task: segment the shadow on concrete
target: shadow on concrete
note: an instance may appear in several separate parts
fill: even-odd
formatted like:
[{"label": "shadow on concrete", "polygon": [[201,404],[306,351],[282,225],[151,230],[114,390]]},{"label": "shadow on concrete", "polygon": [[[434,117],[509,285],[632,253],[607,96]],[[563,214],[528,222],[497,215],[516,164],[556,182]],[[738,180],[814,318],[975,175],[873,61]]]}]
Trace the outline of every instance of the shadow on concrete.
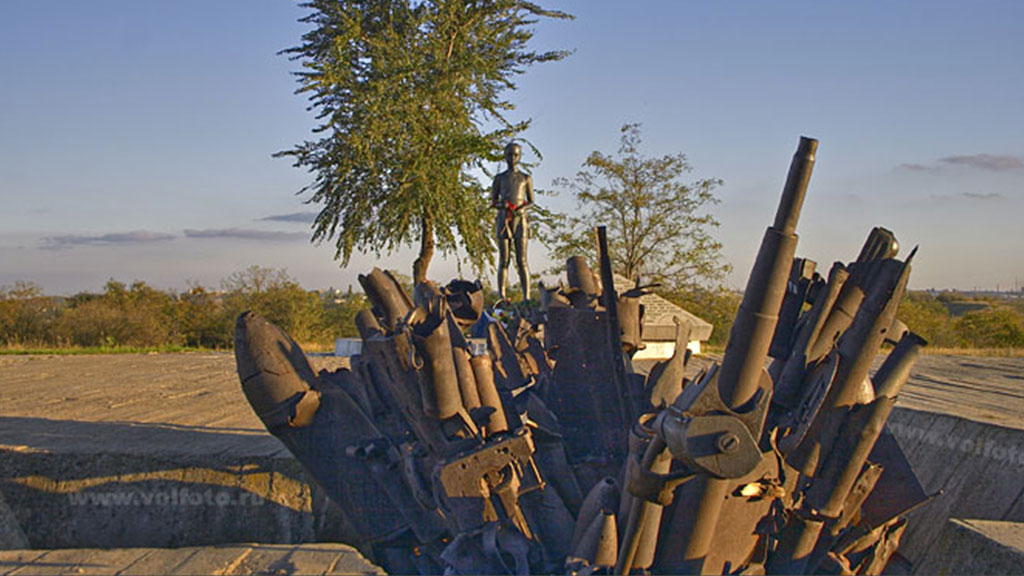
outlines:
[{"label": "shadow on concrete", "polygon": [[90,453],[197,455],[231,454],[249,456],[291,457],[279,441],[261,429],[223,428],[212,426],[187,426],[170,424],[121,421],[97,421],[53,420],[44,418],[0,416],[0,445],[31,451]]},{"label": "shadow on concrete", "polygon": [[344,540],[346,536],[338,513],[287,450],[266,432],[227,428],[180,426],[126,422],[88,422],[0,416],[0,490],[34,548],[103,547],[178,547],[234,542],[296,543],[320,540]]}]

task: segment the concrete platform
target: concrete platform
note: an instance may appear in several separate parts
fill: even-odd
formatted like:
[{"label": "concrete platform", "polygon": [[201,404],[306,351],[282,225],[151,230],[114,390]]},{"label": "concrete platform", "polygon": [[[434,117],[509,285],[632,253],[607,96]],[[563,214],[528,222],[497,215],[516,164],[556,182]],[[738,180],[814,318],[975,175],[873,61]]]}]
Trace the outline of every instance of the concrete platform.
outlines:
[{"label": "concrete platform", "polygon": [[937,545],[941,547],[942,553],[933,555],[925,559],[917,568],[917,573],[940,575],[971,574],[1024,574],[1024,524],[1012,522],[990,521],[971,519],[950,519],[943,529]]},{"label": "concrete platform", "polygon": [[26,548],[29,546],[28,541],[16,518],[11,510],[7,505],[2,493],[0,493],[0,550],[4,550]]},{"label": "concrete platform", "polygon": [[[98,547],[172,547],[248,541],[282,543],[348,539],[344,520],[285,448],[265,430],[241,394],[232,354],[176,354],[88,356],[0,357],[0,490],[33,548]],[[324,358],[318,364],[336,366],[340,359]]]},{"label": "concrete platform", "polygon": [[[235,542],[295,543],[320,540],[349,541],[344,521],[281,444],[266,432],[242,396],[231,353],[197,354],[82,356],[0,356],[0,490],[33,548],[105,547],[179,547]],[[904,539],[903,554],[916,563],[943,551],[935,545],[949,517],[1024,522],[1024,371],[1024,358],[979,358],[963,356],[923,356],[892,415],[890,426],[928,491],[946,490],[944,496],[914,515]],[[338,367],[345,359],[313,358],[315,366]],[[693,373],[711,360],[697,356],[690,367]]]},{"label": "concrete platform", "polygon": [[261,544],[239,544],[219,546],[160,549],[149,548],[26,550],[0,551],[0,575],[116,575],[132,576],[155,575],[232,575],[323,576],[385,574],[380,568],[366,561],[351,547],[339,544],[272,545]]}]

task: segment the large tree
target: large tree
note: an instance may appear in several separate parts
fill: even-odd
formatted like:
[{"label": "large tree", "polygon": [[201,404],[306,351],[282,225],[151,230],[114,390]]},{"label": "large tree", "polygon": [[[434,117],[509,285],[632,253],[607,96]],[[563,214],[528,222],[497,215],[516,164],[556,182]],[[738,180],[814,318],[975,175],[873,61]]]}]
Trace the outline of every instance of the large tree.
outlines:
[{"label": "large tree", "polygon": [[354,249],[378,254],[419,242],[419,253],[412,269],[415,281],[424,281],[435,248],[449,254],[462,247],[478,271],[491,259],[493,248],[486,189],[473,175],[474,170],[500,159],[504,141],[527,129],[530,120],[513,121],[506,116],[515,106],[503,94],[515,88],[514,78],[532,63],[559,60],[568,54],[561,51],[536,52],[527,49],[538,17],[569,18],[568,14],[545,10],[530,2],[515,0],[313,0],[302,5],[313,11],[301,20],[313,26],[299,45],[283,52],[301,63],[299,94],[307,94],[320,125],[314,130],[315,137],[281,153],[315,175],[315,181],[301,191],[311,193],[307,201],[321,206],[313,230],[313,241],[335,240],[336,256],[346,266]]},{"label": "large tree", "polygon": [[627,124],[622,127],[618,153],[614,156],[593,151],[574,178],[556,178],[554,185],[575,195],[578,209],[573,214],[553,214],[546,220],[544,238],[556,258],[563,259],[576,254],[593,253],[595,244],[591,230],[596,225],[607,225],[610,256],[614,271],[632,279],[642,276],[644,282],[659,282],[674,290],[717,283],[730,271],[721,254],[721,244],[712,237],[711,231],[720,224],[706,209],[718,202],[713,192],[723,182],[715,177],[686,182],[683,177],[693,170],[683,153],[653,158],[644,156],[640,150],[642,138],[639,124]]}]

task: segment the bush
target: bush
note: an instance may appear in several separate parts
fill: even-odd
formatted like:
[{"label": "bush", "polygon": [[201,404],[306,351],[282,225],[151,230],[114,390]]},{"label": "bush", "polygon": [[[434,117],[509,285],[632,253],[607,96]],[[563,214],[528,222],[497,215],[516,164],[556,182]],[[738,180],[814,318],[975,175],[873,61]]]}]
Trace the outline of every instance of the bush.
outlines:
[{"label": "bush", "polygon": [[359,310],[369,306],[361,293],[341,298],[335,293],[324,294],[304,289],[284,271],[254,266],[224,279],[222,293],[196,285],[180,295],[161,291],[137,281],[129,286],[112,278],[101,293],[84,292],[65,299],[44,296],[39,286],[23,282],[0,289],[0,343],[9,347],[190,347],[223,349],[232,347],[235,318],[245,310],[252,310],[265,316],[306,346],[332,347],[336,336],[357,336],[354,319]]},{"label": "bush", "polygon": [[324,316],[324,304],[319,294],[305,290],[283,270],[252,266],[244,271],[234,273],[221,284],[225,291],[224,303],[232,319],[248,309],[265,317],[288,333],[300,343],[322,342],[329,337]]},{"label": "bush", "polygon": [[981,348],[1019,348],[1024,347],[1024,316],[1009,307],[1003,306],[995,306],[987,309],[968,313],[956,320],[956,331],[968,347]]},{"label": "bush", "polygon": [[897,315],[910,329],[924,338],[932,347],[951,348],[961,347],[965,344],[956,328],[954,318],[941,300],[925,292],[907,292],[898,310]]},{"label": "bush", "polygon": [[714,328],[707,343],[712,346],[723,346],[727,343],[732,326],[742,298],[742,293],[722,288],[711,288],[697,287],[692,289],[663,294],[663,297],[712,324]]},{"label": "bush", "polygon": [[56,313],[56,306],[52,299],[44,296],[40,287],[36,284],[25,282],[17,282],[13,287],[0,287],[0,340],[8,346],[17,345],[37,345],[46,344]]}]

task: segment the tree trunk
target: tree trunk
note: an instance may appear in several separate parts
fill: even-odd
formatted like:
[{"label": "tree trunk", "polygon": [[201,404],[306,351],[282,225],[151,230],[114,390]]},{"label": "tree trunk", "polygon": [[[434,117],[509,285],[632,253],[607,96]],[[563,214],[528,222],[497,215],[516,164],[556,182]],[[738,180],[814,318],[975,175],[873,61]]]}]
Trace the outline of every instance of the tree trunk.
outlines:
[{"label": "tree trunk", "polygon": [[413,264],[413,277],[415,283],[425,282],[427,278],[426,275],[434,250],[434,226],[432,217],[429,215],[423,215],[421,219],[421,239],[420,250],[417,258]]}]

